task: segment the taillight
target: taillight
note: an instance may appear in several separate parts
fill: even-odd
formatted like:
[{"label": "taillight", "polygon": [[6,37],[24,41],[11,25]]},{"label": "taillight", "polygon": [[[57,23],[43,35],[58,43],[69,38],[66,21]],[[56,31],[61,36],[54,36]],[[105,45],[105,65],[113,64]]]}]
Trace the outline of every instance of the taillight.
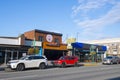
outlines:
[{"label": "taillight", "polygon": [[61,63],[61,61],[58,61],[58,63]]}]

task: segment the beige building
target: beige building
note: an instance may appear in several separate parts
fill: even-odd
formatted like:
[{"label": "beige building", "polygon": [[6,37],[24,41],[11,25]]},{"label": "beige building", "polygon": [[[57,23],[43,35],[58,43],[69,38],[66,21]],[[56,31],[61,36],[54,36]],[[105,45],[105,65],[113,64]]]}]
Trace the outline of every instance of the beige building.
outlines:
[{"label": "beige building", "polygon": [[95,44],[107,46],[107,50],[104,56],[105,58],[107,54],[108,55],[112,55],[119,56],[120,58],[120,38],[113,38],[109,39],[103,39],[99,40],[87,41],[84,43]]}]

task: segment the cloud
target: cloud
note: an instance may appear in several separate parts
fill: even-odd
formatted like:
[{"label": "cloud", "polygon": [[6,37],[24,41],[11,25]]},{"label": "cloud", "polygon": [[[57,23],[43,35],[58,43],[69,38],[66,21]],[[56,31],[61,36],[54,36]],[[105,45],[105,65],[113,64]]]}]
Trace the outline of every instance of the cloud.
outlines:
[{"label": "cloud", "polygon": [[[80,32],[84,35],[86,35],[97,36],[102,37],[102,31],[105,27],[109,27],[107,26],[113,24],[120,22],[120,1],[114,0],[86,0],[86,3],[85,0],[78,0],[78,4],[80,5],[76,6],[75,6],[71,9],[73,9],[73,17],[78,17],[76,18],[78,19],[74,18],[74,22],[81,28],[82,28],[82,32]],[[103,14],[100,16],[94,19],[88,18],[91,17],[89,14],[91,11],[91,10],[96,9],[102,9],[102,8],[107,6],[109,3],[111,7],[112,6],[103,16]],[[76,15],[83,15],[82,12],[87,16],[83,16],[79,17]],[[80,19],[83,18],[83,20]]]},{"label": "cloud", "polygon": [[78,0],[79,5],[77,7],[76,5],[72,7],[73,13],[72,12],[73,16],[76,16],[80,11],[85,12],[87,12],[93,9],[97,9],[103,7],[107,4],[114,4],[112,5],[116,4],[116,0]]}]

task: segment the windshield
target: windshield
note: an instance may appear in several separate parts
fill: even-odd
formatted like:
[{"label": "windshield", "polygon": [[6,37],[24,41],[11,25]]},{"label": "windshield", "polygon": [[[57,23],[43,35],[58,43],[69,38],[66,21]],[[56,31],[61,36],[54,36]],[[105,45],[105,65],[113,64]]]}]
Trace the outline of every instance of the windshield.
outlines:
[{"label": "windshield", "polygon": [[22,57],[18,60],[23,60],[27,58],[27,56],[23,56],[25,57]]}]

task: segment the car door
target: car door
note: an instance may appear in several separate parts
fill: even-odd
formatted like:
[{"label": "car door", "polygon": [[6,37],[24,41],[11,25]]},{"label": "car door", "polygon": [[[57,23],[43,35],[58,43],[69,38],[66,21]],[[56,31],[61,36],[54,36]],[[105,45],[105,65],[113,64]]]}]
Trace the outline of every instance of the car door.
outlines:
[{"label": "car door", "polygon": [[70,60],[68,56],[67,57],[66,56],[64,60],[67,66],[68,64],[69,66],[70,62],[69,60]]},{"label": "car door", "polygon": [[34,66],[35,67],[39,67],[40,63],[45,61],[43,61],[44,59],[44,58],[40,56],[34,56],[34,64],[33,62]]},{"label": "car door", "polygon": [[31,56],[27,58],[29,59],[25,61],[27,62],[25,62],[27,67],[29,68],[33,68],[38,66],[36,65],[37,63],[37,58],[36,60],[35,56]]},{"label": "car door", "polygon": [[115,63],[119,63],[119,58],[117,57],[115,57]]},{"label": "car door", "polygon": [[73,58],[71,55],[70,59],[70,63],[71,65],[75,64],[74,56]]},{"label": "car door", "polygon": [[70,65],[74,64],[74,63],[73,59],[70,55],[67,60],[67,63]]},{"label": "car door", "polygon": [[25,63],[25,67],[28,68],[32,68],[34,65],[33,58],[34,57],[30,56],[26,58],[24,62]]}]

